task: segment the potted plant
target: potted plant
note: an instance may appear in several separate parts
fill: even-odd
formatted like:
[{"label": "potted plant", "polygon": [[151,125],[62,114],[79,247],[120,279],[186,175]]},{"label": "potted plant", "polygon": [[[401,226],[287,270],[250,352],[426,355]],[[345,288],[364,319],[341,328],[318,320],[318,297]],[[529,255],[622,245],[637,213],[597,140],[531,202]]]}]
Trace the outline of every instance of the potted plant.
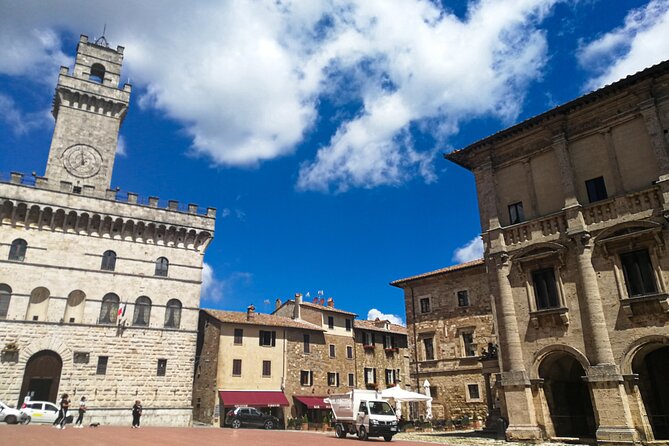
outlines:
[{"label": "potted plant", "polygon": [[305,431],[307,431],[309,427],[309,424],[308,419],[306,414],[304,414],[300,419],[301,429]]}]

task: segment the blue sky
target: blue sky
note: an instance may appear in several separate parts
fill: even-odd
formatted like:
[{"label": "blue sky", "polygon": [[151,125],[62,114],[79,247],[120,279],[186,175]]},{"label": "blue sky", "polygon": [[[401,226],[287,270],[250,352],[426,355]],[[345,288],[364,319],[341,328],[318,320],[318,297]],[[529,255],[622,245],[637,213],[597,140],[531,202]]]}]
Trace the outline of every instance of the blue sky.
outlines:
[{"label": "blue sky", "polygon": [[472,174],[444,160],[441,155],[647,67],[669,58],[669,0],[540,0],[418,1],[414,0],[208,1],[184,2],[180,0],[134,1],[0,1],[0,172],[44,172],[53,126],[50,108],[59,65],[72,65],[79,33],[98,38],[106,24],[109,44],[126,46],[123,80],[133,85],[131,108],[122,127],[112,186],[138,193],[218,208],[216,236],[206,255],[203,307],[243,310],[252,302],[261,311],[271,311],[275,299],[321,290],[340,307],[360,314],[404,316],[403,293],[387,283],[480,256],[478,211]]}]

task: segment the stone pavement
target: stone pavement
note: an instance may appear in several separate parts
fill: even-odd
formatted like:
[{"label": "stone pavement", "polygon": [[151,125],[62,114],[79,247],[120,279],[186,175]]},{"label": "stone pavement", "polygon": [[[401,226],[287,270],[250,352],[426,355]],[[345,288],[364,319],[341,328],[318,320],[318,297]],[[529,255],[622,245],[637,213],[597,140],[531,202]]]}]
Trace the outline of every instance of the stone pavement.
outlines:
[{"label": "stone pavement", "polygon": [[[74,445],[99,446],[181,446],[186,445],[209,446],[233,445],[254,446],[303,446],[315,444],[319,446],[342,446],[359,444],[354,437],[344,440],[337,439],[332,431],[325,433],[293,431],[269,431],[254,429],[226,429],[206,427],[197,428],[147,427],[133,429],[129,426],[102,426],[95,428],[76,429],[69,427],[64,430],[55,429],[48,425],[7,425],[3,423],[0,426],[0,446],[18,445],[23,446],[70,446]],[[521,443],[508,443],[498,440],[474,437],[465,433],[405,433],[397,435],[392,443],[403,446],[425,446],[425,442],[455,445],[476,446],[517,446]],[[369,444],[384,444],[383,439],[370,439]],[[557,446],[558,442],[550,445]]]}]

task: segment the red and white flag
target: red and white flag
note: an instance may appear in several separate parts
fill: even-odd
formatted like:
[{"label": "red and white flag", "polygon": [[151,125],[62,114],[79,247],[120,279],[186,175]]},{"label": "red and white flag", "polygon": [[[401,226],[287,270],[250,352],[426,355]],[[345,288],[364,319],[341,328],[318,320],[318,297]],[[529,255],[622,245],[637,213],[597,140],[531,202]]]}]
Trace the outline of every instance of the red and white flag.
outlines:
[{"label": "red and white flag", "polygon": [[120,323],[125,320],[126,304],[127,303],[123,303],[119,305],[117,316],[117,322]]}]

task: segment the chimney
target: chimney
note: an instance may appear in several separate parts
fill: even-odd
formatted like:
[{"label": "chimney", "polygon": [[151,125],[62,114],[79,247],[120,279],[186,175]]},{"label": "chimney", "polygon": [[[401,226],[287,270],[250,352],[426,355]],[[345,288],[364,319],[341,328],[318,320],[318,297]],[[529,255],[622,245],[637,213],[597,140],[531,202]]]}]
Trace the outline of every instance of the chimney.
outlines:
[{"label": "chimney", "polygon": [[255,309],[254,305],[251,305],[247,307],[247,320],[250,320],[255,317]]},{"label": "chimney", "polygon": [[324,306],[325,303],[325,299],[324,298],[320,298],[320,299],[318,303],[322,306]]},{"label": "chimney", "polygon": [[295,300],[293,308],[293,319],[301,319],[301,312],[302,296],[300,293],[296,293],[295,296]]},{"label": "chimney", "polygon": [[334,299],[331,297],[330,296],[327,300],[327,306],[331,308],[334,308]]},{"label": "chimney", "polygon": [[277,298],[275,302],[275,310],[278,310],[281,306],[282,302],[280,298]]},{"label": "chimney", "polygon": [[314,304],[318,304],[319,299],[316,295],[316,297],[314,297],[312,301]]}]

